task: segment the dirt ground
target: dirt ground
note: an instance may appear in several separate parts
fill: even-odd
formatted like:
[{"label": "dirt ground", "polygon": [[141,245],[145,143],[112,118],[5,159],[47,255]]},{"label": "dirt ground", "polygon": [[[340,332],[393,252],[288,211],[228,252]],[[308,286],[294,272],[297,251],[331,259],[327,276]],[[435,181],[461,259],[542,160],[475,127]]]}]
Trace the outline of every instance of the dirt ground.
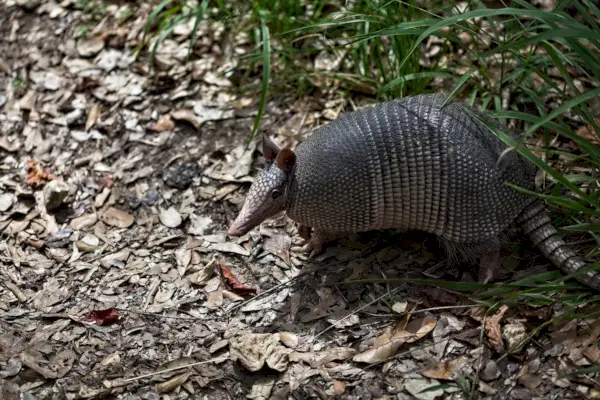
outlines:
[{"label": "dirt ground", "polygon": [[[457,292],[421,285],[385,282],[381,279],[411,277],[474,281],[448,264],[434,239],[424,234],[371,234],[333,246],[315,260],[290,249],[301,241],[292,222],[282,215],[239,239],[225,235],[261,162],[255,143],[243,151],[257,111],[257,94],[235,95],[231,78],[221,76],[235,57],[219,24],[202,25],[194,61],[185,62],[190,26],[183,26],[158,50],[157,71],[150,71],[146,57],[132,55],[150,7],[143,5],[125,18],[126,4],[112,3],[98,16],[69,0],[60,3],[24,0],[1,3],[0,25],[0,399],[244,399],[448,399],[477,398],[500,399],[600,399],[598,374],[564,377],[565,373],[594,365],[600,357],[598,320],[582,319],[539,327],[560,311],[557,307],[503,307],[486,316],[485,309]],[[273,94],[262,125],[281,145],[298,143],[315,127],[336,116],[349,100],[325,89],[321,100],[290,101],[286,94]],[[533,250],[527,248],[506,258],[503,278],[516,277],[553,269]]]}]

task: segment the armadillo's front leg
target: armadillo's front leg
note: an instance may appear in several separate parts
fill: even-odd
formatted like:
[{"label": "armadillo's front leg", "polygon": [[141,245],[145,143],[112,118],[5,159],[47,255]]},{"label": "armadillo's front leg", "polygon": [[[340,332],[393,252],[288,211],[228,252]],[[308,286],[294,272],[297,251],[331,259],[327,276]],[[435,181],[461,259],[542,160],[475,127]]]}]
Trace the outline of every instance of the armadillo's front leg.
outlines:
[{"label": "armadillo's front leg", "polygon": [[337,233],[313,229],[312,232],[310,227],[303,225],[299,225],[298,230],[299,235],[306,240],[302,247],[293,247],[292,251],[310,252],[309,258],[311,258],[322,253],[324,244],[339,238],[342,234]]}]

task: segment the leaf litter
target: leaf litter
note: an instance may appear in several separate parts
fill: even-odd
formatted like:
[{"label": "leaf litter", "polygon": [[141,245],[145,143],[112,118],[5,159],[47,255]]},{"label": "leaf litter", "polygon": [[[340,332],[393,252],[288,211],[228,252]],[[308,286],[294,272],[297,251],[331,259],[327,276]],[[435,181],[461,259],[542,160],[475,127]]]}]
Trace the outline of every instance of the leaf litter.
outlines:
[{"label": "leaf litter", "polygon": [[[344,284],[343,280],[405,276],[431,269],[438,261],[420,240],[400,239],[400,245],[379,249],[369,243],[328,248],[323,256],[311,261],[291,249],[301,242],[295,226],[284,217],[275,218],[235,241],[225,233],[262,158],[254,142],[246,147],[248,116],[256,115],[256,99],[233,94],[231,75],[219,73],[239,61],[234,57],[226,63],[216,53],[233,44],[237,56],[254,51],[243,36],[222,36],[223,26],[216,22],[200,23],[199,46],[204,52],[199,59],[184,63],[191,27],[177,26],[176,37],[159,46],[156,75],[129,53],[141,36],[150,4],[140,5],[126,23],[119,22],[125,5],[107,4],[105,18],[83,37],[78,34],[78,27],[91,21],[71,2],[8,1],[0,18],[2,33],[10,40],[0,43],[3,58],[0,78],[0,333],[0,393],[48,399],[58,393],[68,399],[113,396],[127,398],[256,398],[326,397],[361,398],[460,398],[455,382],[466,375],[483,397],[505,392],[511,398],[526,398],[534,392],[544,396],[599,397],[598,377],[566,378],[563,373],[598,364],[598,321],[555,324],[533,342],[526,340],[540,314],[502,308],[490,316],[470,309],[461,297],[440,289],[389,290],[380,284]],[[313,128],[338,115],[347,101],[334,89],[321,88],[323,101],[284,102],[276,96],[263,122],[286,144],[294,147]],[[330,72],[340,68],[340,55],[321,51],[314,67]],[[27,86],[17,91],[12,83],[22,77]]]}]

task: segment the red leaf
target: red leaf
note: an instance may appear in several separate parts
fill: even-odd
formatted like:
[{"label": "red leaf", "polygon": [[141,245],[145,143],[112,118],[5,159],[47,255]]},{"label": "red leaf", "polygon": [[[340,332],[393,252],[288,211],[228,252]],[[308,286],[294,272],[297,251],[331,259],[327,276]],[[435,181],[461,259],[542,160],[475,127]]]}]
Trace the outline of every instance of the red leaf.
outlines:
[{"label": "red leaf", "polygon": [[234,276],[230,270],[224,263],[221,262],[219,263],[222,277],[225,285],[227,289],[238,295],[243,296],[256,293],[256,289],[247,287],[242,283]]},{"label": "red leaf", "polygon": [[109,325],[115,322],[120,318],[120,314],[118,310],[114,308],[108,308],[110,309],[92,311],[85,315],[81,320],[86,321],[92,322],[98,325]]}]

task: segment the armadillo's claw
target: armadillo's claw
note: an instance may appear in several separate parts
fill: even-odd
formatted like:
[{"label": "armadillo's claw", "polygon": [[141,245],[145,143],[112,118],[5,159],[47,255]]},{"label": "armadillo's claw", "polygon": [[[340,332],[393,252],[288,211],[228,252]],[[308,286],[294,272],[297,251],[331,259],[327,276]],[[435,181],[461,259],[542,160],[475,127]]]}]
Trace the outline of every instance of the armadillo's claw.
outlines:
[{"label": "armadillo's claw", "polygon": [[305,241],[302,247],[292,247],[291,251],[305,252],[303,253],[310,252],[309,258],[312,258],[322,253],[324,249],[324,244],[336,238],[336,235],[331,233],[314,230],[310,234],[311,228],[300,224],[299,229],[299,235],[302,228],[302,232],[301,236],[308,232],[308,238],[305,238]]}]

